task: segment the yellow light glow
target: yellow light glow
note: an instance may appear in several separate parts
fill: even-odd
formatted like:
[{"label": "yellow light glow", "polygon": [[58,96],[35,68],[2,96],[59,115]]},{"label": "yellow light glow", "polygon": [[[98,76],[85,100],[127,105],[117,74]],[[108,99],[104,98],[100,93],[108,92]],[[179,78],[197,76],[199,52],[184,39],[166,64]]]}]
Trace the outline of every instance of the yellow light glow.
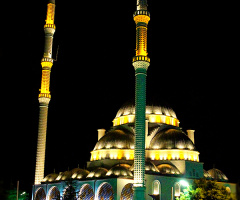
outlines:
[{"label": "yellow light glow", "polygon": [[199,152],[195,151],[187,150],[179,150],[173,149],[175,150],[146,150],[146,157],[149,158],[153,160],[189,160],[199,162]]},{"label": "yellow light glow", "polygon": [[[179,127],[179,123],[180,123],[178,119],[170,116],[166,116],[161,114],[146,114],[146,119],[149,120],[150,123],[163,123]],[[116,117],[113,121],[113,126],[116,126],[129,123],[133,123],[135,120],[135,115],[130,115],[126,116]]]},{"label": "yellow light glow", "polygon": [[168,154],[167,157],[168,160],[171,160],[172,158],[172,154]]},{"label": "yellow light glow", "polygon": [[54,23],[55,8],[55,4],[49,3],[47,6],[47,13],[46,20],[46,24],[50,24],[53,25]]},{"label": "yellow light glow", "polygon": [[150,22],[150,17],[146,15],[136,15],[135,17],[134,15],[134,20],[136,24],[140,22],[144,22],[144,23],[148,24],[149,20]]},{"label": "yellow light glow", "polygon": [[126,149],[102,149],[100,150],[95,150],[91,152],[91,161],[96,160],[100,160],[109,158],[112,159],[122,159],[133,160],[134,158],[134,150]]},{"label": "yellow light glow", "polygon": [[117,159],[122,159],[122,152],[119,152],[117,155]]},{"label": "yellow light glow", "polygon": [[[172,150],[146,150],[146,158],[150,158],[152,160],[187,160],[199,162],[199,152],[195,151],[187,150],[180,150],[174,149]],[[133,160],[134,158],[134,150],[132,149],[102,149],[100,150],[95,150],[91,152],[91,161],[96,160],[109,159],[120,159]]]}]

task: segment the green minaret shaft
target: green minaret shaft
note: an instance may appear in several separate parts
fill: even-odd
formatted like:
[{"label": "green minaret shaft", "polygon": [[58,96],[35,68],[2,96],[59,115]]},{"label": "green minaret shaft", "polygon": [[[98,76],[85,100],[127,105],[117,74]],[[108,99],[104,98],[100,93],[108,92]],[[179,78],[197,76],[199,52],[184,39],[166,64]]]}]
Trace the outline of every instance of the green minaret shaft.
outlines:
[{"label": "green minaret shaft", "polygon": [[134,200],[145,200],[145,139],[145,126],[146,94],[146,82],[147,70],[150,64],[150,60],[147,55],[148,55],[147,50],[147,26],[150,19],[150,14],[147,10],[147,0],[137,0],[137,9],[134,14],[134,20],[136,24],[136,54],[133,58],[133,64],[135,71],[135,117],[136,115],[135,122],[135,136],[134,159]]}]

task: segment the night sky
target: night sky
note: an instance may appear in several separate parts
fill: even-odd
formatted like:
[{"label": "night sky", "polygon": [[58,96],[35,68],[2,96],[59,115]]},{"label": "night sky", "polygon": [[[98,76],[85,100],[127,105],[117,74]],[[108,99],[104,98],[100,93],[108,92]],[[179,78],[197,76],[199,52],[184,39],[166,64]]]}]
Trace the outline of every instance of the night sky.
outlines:
[{"label": "night sky", "polygon": [[[149,10],[151,14],[148,31],[148,52],[151,59],[151,64],[148,70],[147,83],[147,96],[155,98],[168,103],[176,113],[183,130],[192,129],[196,130],[195,135],[196,148],[200,153],[200,161],[204,163],[204,169],[209,170],[214,166],[223,171],[232,182],[236,182],[240,177],[238,168],[239,148],[239,88],[237,42],[237,13],[235,9],[236,5],[217,2],[191,2],[186,3],[166,2],[149,0]],[[134,97],[134,69],[130,61],[135,53],[135,25],[132,15],[135,10],[135,1],[67,1],[56,1],[56,12],[55,23],[57,28],[54,36],[53,57],[54,59],[59,45],[58,57],[52,68],[50,89],[52,96],[49,107],[45,174],[53,173],[54,168],[57,173],[78,167],[84,168],[97,141],[97,129],[102,128],[109,129],[118,110],[125,102]],[[3,16],[4,21],[1,27],[1,37],[0,53],[2,76],[1,104],[4,121],[2,121],[1,148],[3,173],[2,178],[6,183],[20,181],[20,188],[30,190],[34,180],[35,161],[38,126],[38,97],[41,81],[41,59],[43,54],[44,40],[44,32],[43,27],[45,23],[47,1],[35,1],[31,3],[24,1],[16,1],[11,6],[11,11],[8,16]],[[2,5],[7,9],[10,5]]]}]

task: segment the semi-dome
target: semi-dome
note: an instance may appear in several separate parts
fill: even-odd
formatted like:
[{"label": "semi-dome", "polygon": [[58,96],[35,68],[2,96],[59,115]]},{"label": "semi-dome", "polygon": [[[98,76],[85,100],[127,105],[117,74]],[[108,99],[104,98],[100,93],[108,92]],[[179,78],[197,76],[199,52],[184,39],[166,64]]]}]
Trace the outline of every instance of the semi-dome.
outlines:
[{"label": "semi-dome", "polygon": [[126,126],[120,126],[111,130],[98,141],[95,146],[94,150],[107,149],[133,149],[134,147],[134,135],[130,128]]},{"label": "semi-dome", "polygon": [[133,175],[131,171],[129,170],[130,169],[122,165],[117,165],[113,167],[106,173],[106,176],[124,176],[133,177]]},{"label": "semi-dome", "polygon": [[180,149],[191,150],[195,150],[195,147],[192,141],[191,140],[182,130],[170,128],[171,129],[165,129],[158,132],[153,138],[150,143],[150,149],[155,149],[153,150],[160,149]]},{"label": "semi-dome", "polygon": [[180,174],[180,172],[175,166],[168,164],[161,164],[157,166],[158,169],[161,174]]},{"label": "semi-dome", "polygon": [[108,171],[107,169],[100,167],[97,168],[90,172],[87,176],[87,178],[97,178],[104,177]]},{"label": "semi-dome", "polygon": [[221,171],[218,169],[214,168],[212,169],[211,169],[207,171],[211,176],[214,180],[221,181],[228,181],[228,179],[226,175]]}]

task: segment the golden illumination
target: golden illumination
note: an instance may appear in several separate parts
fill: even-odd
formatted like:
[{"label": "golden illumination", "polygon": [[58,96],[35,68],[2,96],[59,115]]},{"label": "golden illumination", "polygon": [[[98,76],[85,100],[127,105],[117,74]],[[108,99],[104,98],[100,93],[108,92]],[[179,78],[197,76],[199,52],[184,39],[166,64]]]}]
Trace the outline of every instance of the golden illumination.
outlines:
[{"label": "golden illumination", "polygon": [[53,63],[49,61],[43,61],[41,62],[42,68],[46,67],[51,68],[53,65]]},{"label": "golden illumination", "polygon": [[47,61],[43,61],[41,62],[42,68],[42,74],[41,87],[39,97],[44,97],[51,98],[49,89],[50,85],[50,76],[51,68],[53,64],[52,62]]},{"label": "golden illumination", "polygon": [[134,158],[134,150],[130,149],[102,149],[100,150],[95,150],[91,152],[91,161],[97,160],[108,159],[120,159],[133,160]]},{"label": "golden illumination", "polygon": [[[172,150],[145,150],[146,152],[146,158],[150,158],[152,160],[187,160],[199,162],[199,152],[195,151],[187,150],[170,149]],[[132,149],[102,149],[100,150],[95,150],[91,152],[91,161],[97,160],[108,159],[118,159],[133,160],[134,158],[134,150]]]},{"label": "golden illumination", "polygon": [[[137,26],[136,29],[136,57],[140,56],[141,57],[146,57],[146,58],[143,58],[143,60],[147,60],[147,58],[148,53],[147,52],[147,25],[150,19],[151,18],[147,15],[135,15],[134,18],[134,20]],[[133,61],[134,63],[134,60]]]},{"label": "golden illumination", "polygon": [[136,24],[140,22],[144,22],[144,23],[148,24],[149,20],[150,22],[150,17],[147,15],[135,15],[134,18],[134,20]]},{"label": "golden illumination", "polygon": [[175,149],[173,150],[146,150],[146,157],[150,158],[152,160],[189,160],[199,162],[199,152],[195,151],[187,150],[179,150]]},{"label": "golden illumination", "polygon": [[[44,26],[47,27],[55,28],[54,22],[55,8],[55,4],[50,3],[47,5],[47,9],[46,24],[48,26]],[[53,25],[54,26],[49,26],[49,25]]]},{"label": "golden illumination", "polygon": [[[162,123],[172,125],[178,127],[179,127],[179,123],[180,123],[178,119],[170,116],[166,116],[162,114],[146,114],[146,119],[149,120],[150,123]],[[135,119],[135,115],[128,115],[124,116],[116,117],[113,121],[113,126],[115,126],[130,123],[134,123]]]}]

